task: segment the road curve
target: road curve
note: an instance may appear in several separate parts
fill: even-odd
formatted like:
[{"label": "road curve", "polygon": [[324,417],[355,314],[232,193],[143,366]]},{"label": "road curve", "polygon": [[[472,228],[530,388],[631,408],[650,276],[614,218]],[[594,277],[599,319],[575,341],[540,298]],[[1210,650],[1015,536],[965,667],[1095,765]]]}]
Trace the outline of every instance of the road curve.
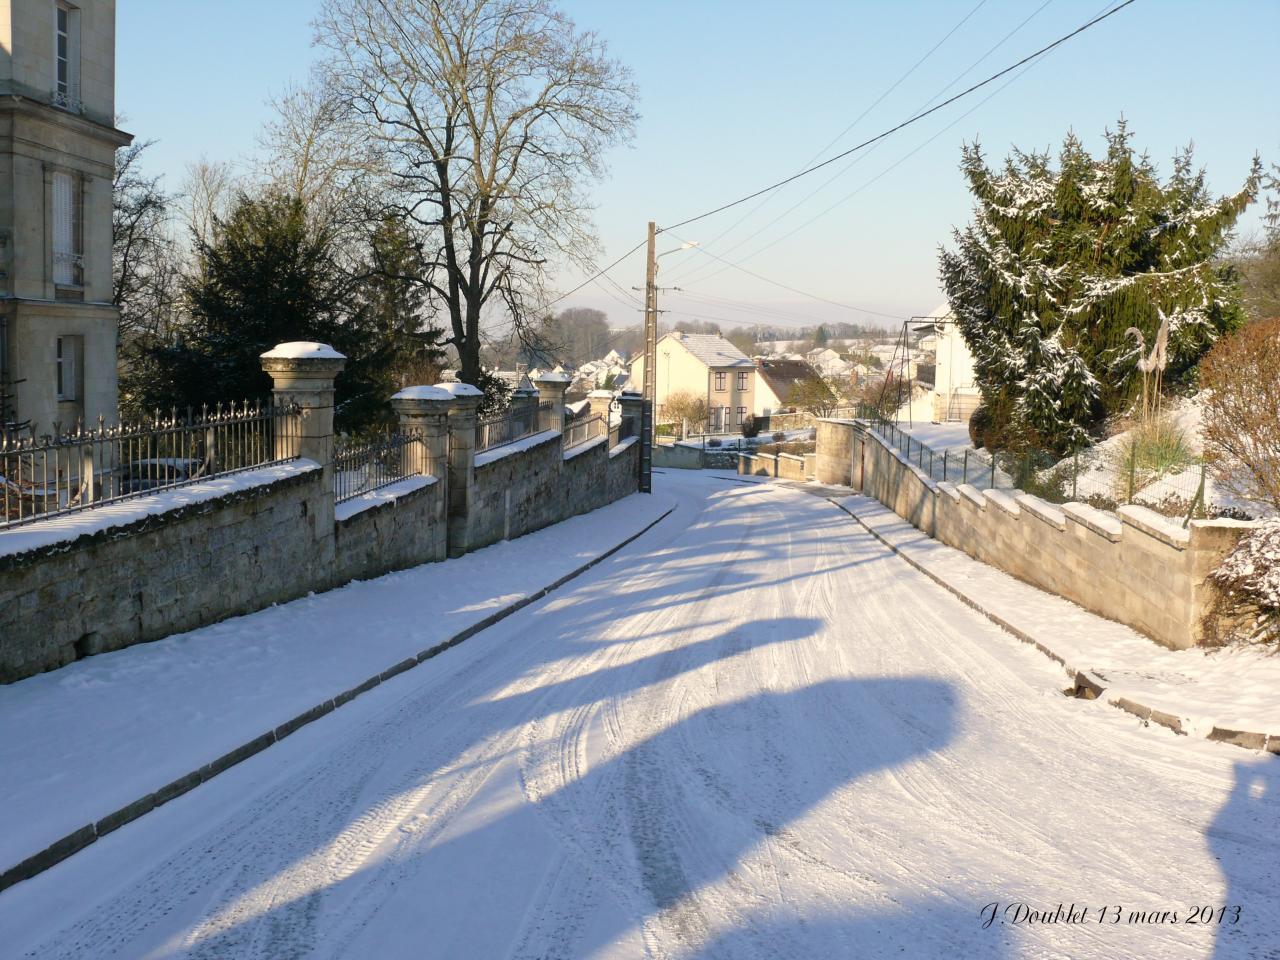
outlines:
[{"label": "road curve", "polygon": [[[5,956],[253,958],[312,957],[578,958],[1099,957],[1280,957],[1280,761],[1174,736],[1099,704],[1066,699],[1061,671],[910,568],[824,499],[793,489],[669,471],[656,481],[678,498],[677,512],[629,547],[555,594],[354,702],[198,790],[121,829],[60,866],[0,895],[0,938]],[[1014,902],[1057,913],[1055,922],[1020,923]],[[1187,923],[1203,907],[1213,908],[1210,923]]]}]

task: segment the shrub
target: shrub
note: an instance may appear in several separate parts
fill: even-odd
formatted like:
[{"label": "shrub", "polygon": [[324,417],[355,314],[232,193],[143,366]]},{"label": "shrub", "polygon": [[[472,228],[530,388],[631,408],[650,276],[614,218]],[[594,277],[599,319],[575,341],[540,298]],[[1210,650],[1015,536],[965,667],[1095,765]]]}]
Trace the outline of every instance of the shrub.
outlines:
[{"label": "shrub", "polygon": [[1280,517],[1263,521],[1246,535],[1208,578],[1219,590],[1206,622],[1206,633],[1210,643],[1246,642],[1280,644]]},{"label": "shrub", "polygon": [[985,434],[992,425],[990,414],[986,406],[978,406],[971,415],[968,425],[968,434],[975,449],[982,449],[985,445]]},{"label": "shrub", "polygon": [[748,415],[743,422],[742,427],[742,434],[744,438],[755,438],[760,431],[760,426],[754,415]]},{"label": "shrub", "polygon": [[1116,455],[1114,463],[1118,496],[1128,496],[1131,477],[1135,493],[1158,478],[1182,469],[1196,461],[1183,434],[1164,417],[1135,426],[1130,433],[1131,442],[1124,450]]},{"label": "shrub", "polygon": [[717,438],[712,438],[707,440],[707,446],[713,448],[717,448],[722,445],[722,441]]},{"label": "shrub", "polygon": [[1243,499],[1280,510],[1280,365],[1280,317],[1253,322],[1232,335],[1221,339],[1200,365],[1200,381],[1204,398],[1202,433],[1206,455],[1214,468],[1216,480]]},{"label": "shrub", "polygon": [[781,431],[772,433],[772,438],[773,442],[778,443],[785,441],[786,437],[785,433]]}]

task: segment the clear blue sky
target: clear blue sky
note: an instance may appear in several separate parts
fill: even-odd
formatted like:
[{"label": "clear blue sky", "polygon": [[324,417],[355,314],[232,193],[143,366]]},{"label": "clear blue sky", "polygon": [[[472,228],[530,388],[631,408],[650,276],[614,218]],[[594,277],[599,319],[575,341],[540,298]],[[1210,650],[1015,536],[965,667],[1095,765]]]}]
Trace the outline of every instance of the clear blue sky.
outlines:
[{"label": "clear blue sky", "polygon": [[[718,255],[739,261],[859,189],[848,202],[742,263],[752,271],[821,297],[904,316],[926,312],[940,301],[935,252],[971,208],[957,166],[961,142],[979,138],[995,162],[1014,144],[1024,148],[1054,148],[1072,128],[1093,148],[1121,114],[1164,171],[1175,149],[1191,140],[1216,192],[1238,190],[1255,152],[1268,162],[1280,160],[1280,117],[1273,100],[1280,83],[1280,0],[1142,0],[1060,48],[966,116],[997,84],[891,137],[807,200],[844,162],[786,188],[719,240],[754,203],[678,231]],[[732,2],[563,0],[562,6],[582,28],[598,31],[636,75],[642,117],[633,146],[614,152],[609,179],[595,189],[596,219],[608,261],[642,239],[649,218],[668,225],[794,173],[837,136],[977,5],[979,0]],[[118,108],[137,137],[157,140],[148,163],[176,189],[186,164],[199,158],[250,161],[270,93],[305,77],[313,58],[311,22],[319,0],[121,0],[118,9]],[[732,322],[862,319],[858,314],[813,301],[728,268],[710,277],[715,260],[691,250],[664,259],[661,281],[685,287],[689,296],[668,295],[663,306]],[[948,40],[822,156],[829,156],[914,114],[1044,1],[986,0]],[[1098,0],[1053,0],[947,93],[954,93],[1080,25],[1111,5]],[[593,284],[563,303],[600,307],[619,325],[639,316]],[[638,254],[612,274],[625,289],[643,281],[643,260]],[[774,225],[769,222],[802,199],[802,205]],[[566,273],[562,290],[578,282]]]}]

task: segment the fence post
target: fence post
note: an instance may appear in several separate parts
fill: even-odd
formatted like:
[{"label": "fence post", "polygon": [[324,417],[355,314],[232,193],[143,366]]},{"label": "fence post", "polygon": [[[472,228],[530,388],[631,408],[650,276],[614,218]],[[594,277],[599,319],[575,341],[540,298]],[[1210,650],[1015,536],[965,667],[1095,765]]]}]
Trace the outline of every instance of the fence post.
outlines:
[{"label": "fence post", "polygon": [[474,496],[477,413],[483,395],[480,390],[469,384],[454,382],[439,385],[451,396],[447,419],[448,441],[447,465],[448,529],[448,557],[456,557],[465,554],[470,548],[470,521]]},{"label": "fence post", "polygon": [[[614,399],[613,391],[602,389],[592,390],[588,395],[588,408],[587,415],[592,417],[598,416],[602,419],[604,431],[606,435],[610,434],[610,409]],[[610,446],[614,445],[613,440],[610,436]]]},{"label": "fence post", "polygon": [[335,520],[334,445],[334,380],[346,365],[346,357],[327,345],[313,342],[286,342],[278,345],[260,357],[263,368],[273,379],[273,405],[276,410],[296,405],[298,409],[294,429],[276,432],[274,455],[281,459],[294,456],[312,460],[322,467],[322,475],[319,496],[309,502],[312,533],[318,546],[317,570],[328,572],[333,562]]},{"label": "fence post", "polygon": [[962,483],[967,485],[968,481],[967,475],[968,469],[969,450],[967,447],[964,451],[962,477]]},{"label": "fence post", "polygon": [[539,424],[539,429],[552,429],[563,433],[565,419],[564,398],[572,377],[561,371],[553,370],[539,374],[533,381],[538,390],[540,403],[550,403],[552,408],[548,424]]},{"label": "fence post", "polygon": [[436,386],[410,386],[401,390],[391,397],[390,402],[398,416],[400,433],[418,438],[418,442],[405,446],[410,458],[406,464],[408,473],[435,477],[441,482],[447,482],[447,458],[448,442],[447,417],[454,397],[446,390]]},{"label": "fence post", "polygon": [[948,481],[948,472],[949,450],[944,450],[943,467],[943,480],[944,482]]},{"label": "fence post", "polygon": [[536,433],[541,428],[537,421],[539,400],[538,393],[532,386],[523,386],[515,389],[511,394],[510,407],[510,414],[524,424],[528,434]]},{"label": "fence post", "polygon": [[1077,498],[1078,488],[1079,464],[1079,447],[1077,446],[1073,452],[1073,466],[1072,489],[1071,498],[1074,502]]}]

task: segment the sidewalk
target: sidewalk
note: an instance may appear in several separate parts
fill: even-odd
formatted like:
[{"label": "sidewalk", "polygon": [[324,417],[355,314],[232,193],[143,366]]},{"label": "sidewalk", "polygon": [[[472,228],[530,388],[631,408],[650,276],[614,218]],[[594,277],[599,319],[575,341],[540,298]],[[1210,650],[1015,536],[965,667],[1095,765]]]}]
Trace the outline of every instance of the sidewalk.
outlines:
[{"label": "sidewalk", "polygon": [[159,641],[97,656],[0,688],[0,875],[39,853],[42,870],[107,831],[198,784],[363,691],[422,660],[436,647],[462,638],[534,598],[650,526],[673,508],[672,497],[660,494],[633,496],[509,542],[502,542],[457,559],[425,565],[298,600]]},{"label": "sidewalk", "polygon": [[1060,662],[1088,696],[1092,694],[1117,707],[1185,734],[1280,754],[1280,657],[1255,648],[1169,650],[1127,627],[1091,613],[1070,602],[1018,580],[928,536],[873,499],[860,496],[828,497],[914,566],[997,623]]}]

